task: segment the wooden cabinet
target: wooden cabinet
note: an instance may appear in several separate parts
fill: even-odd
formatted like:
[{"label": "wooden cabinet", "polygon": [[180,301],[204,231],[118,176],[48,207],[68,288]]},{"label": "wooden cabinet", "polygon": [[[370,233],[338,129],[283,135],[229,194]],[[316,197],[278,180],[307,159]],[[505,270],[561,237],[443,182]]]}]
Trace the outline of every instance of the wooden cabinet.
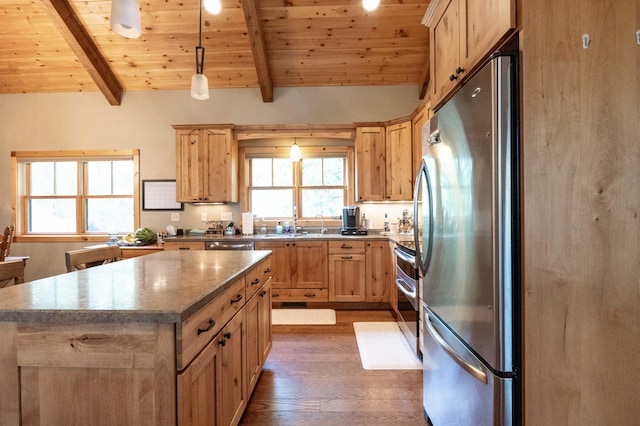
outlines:
[{"label": "wooden cabinet", "polygon": [[358,202],[369,201],[408,201],[412,199],[413,181],[412,158],[412,129],[410,119],[388,126],[360,127],[356,129],[355,147],[356,151],[356,197]]},{"label": "wooden cabinet", "polygon": [[359,202],[366,201],[385,201],[386,188],[385,184],[386,162],[385,141],[386,133],[384,125],[374,127],[358,127],[356,130],[355,147],[356,155],[356,197]]},{"label": "wooden cabinet", "polygon": [[390,295],[395,287],[392,279],[393,275],[392,260],[390,244],[388,241],[367,241],[365,246],[366,282],[365,302],[386,302],[390,301]]},{"label": "wooden cabinet", "polygon": [[430,58],[431,92],[431,102],[435,105],[446,97],[459,82],[463,80],[473,68],[505,39],[516,26],[516,17],[515,0],[498,0],[491,2],[480,0],[442,0],[432,6],[436,9],[432,19],[426,24],[430,27],[431,54]]},{"label": "wooden cabinet", "polygon": [[386,149],[386,186],[385,184],[386,195],[385,199],[389,201],[411,201],[413,197],[412,142],[412,126],[411,119],[395,124],[386,127],[386,137],[385,141]]},{"label": "wooden cabinet", "polygon": [[196,242],[192,241],[190,242],[182,241],[184,242],[174,241],[164,241],[164,250],[204,250],[205,246],[205,242]]},{"label": "wooden cabinet", "polygon": [[430,104],[428,102],[418,110],[412,118],[412,179],[413,177],[412,183],[415,188],[415,180],[418,174],[421,165],[423,153],[423,139],[422,130],[424,125],[430,118]]},{"label": "wooden cabinet", "polygon": [[161,245],[148,245],[150,246],[132,247],[124,247],[124,246],[120,248],[121,252],[121,258],[124,259],[132,258],[144,255],[155,253],[164,250],[164,247]]},{"label": "wooden cabinet", "polygon": [[271,320],[271,281],[267,281],[260,289],[247,303],[245,308],[246,316],[247,340],[247,371],[246,371],[248,395],[251,395],[254,389],[272,345]]},{"label": "wooden cabinet", "polygon": [[238,202],[238,145],[233,136],[233,125],[227,125],[216,126],[199,127],[187,126],[173,126],[176,130],[176,197],[178,202]]},{"label": "wooden cabinet", "polygon": [[329,300],[337,302],[364,302],[366,297],[365,292],[366,285],[365,278],[365,245],[364,241],[329,241]]},{"label": "wooden cabinet", "polygon": [[328,274],[327,241],[255,241],[255,250],[272,250],[272,263],[274,271],[272,285],[272,297],[274,302],[289,301],[328,301]]}]

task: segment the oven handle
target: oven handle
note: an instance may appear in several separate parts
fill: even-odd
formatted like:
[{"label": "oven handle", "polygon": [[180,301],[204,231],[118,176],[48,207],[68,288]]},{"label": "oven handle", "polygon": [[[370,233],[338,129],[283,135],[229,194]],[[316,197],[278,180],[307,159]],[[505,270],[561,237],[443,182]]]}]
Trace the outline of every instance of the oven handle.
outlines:
[{"label": "oven handle", "polygon": [[396,247],[394,250],[395,255],[401,259],[409,263],[415,268],[416,266],[416,261],[415,257],[409,255]]},{"label": "oven handle", "polygon": [[408,291],[405,286],[406,282],[400,278],[396,278],[396,284],[397,288],[401,290],[406,296],[412,300],[415,300],[417,296],[417,292],[415,290],[413,291]]}]

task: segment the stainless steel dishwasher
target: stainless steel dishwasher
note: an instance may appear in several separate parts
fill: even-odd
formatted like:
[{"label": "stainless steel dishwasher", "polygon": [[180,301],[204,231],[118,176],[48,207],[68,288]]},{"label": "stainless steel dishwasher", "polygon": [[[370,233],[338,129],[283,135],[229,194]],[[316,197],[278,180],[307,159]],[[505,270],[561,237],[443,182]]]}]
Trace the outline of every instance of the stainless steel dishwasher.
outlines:
[{"label": "stainless steel dishwasher", "polygon": [[205,250],[254,250],[254,241],[239,241],[237,240],[233,241],[229,240],[225,241],[224,240],[220,241],[209,241],[205,242]]}]

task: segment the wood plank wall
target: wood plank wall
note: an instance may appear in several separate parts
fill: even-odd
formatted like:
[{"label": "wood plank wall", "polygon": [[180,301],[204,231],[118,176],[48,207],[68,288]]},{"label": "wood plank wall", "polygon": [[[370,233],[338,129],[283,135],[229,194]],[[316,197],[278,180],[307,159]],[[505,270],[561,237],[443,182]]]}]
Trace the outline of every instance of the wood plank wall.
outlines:
[{"label": "wood plank wall", "polygon": [[[640,27],[640,2],[636,0],[533,0],[522,2],[523,99],[525,336],[525,419],[527,425],[636,425],[640,414],[640,266],[640,112],[640,49],[634,34]],[[592,42],[586,50],[582,48],[581,34],[589,34]]]}]

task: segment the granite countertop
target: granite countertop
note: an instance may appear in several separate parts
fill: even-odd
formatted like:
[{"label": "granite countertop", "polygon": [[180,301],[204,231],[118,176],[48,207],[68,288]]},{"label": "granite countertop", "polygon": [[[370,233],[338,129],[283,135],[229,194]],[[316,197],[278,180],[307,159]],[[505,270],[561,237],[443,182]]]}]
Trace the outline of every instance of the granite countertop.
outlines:
[{"label": "granite countertop", "polygon": [[0,291],[0,321],[69,322],[152,322],[179,323],[220,294],[238,277],[272,252],[267,250],[249,251],[164,251],[83,270],[59,275],[5,288]]}]

